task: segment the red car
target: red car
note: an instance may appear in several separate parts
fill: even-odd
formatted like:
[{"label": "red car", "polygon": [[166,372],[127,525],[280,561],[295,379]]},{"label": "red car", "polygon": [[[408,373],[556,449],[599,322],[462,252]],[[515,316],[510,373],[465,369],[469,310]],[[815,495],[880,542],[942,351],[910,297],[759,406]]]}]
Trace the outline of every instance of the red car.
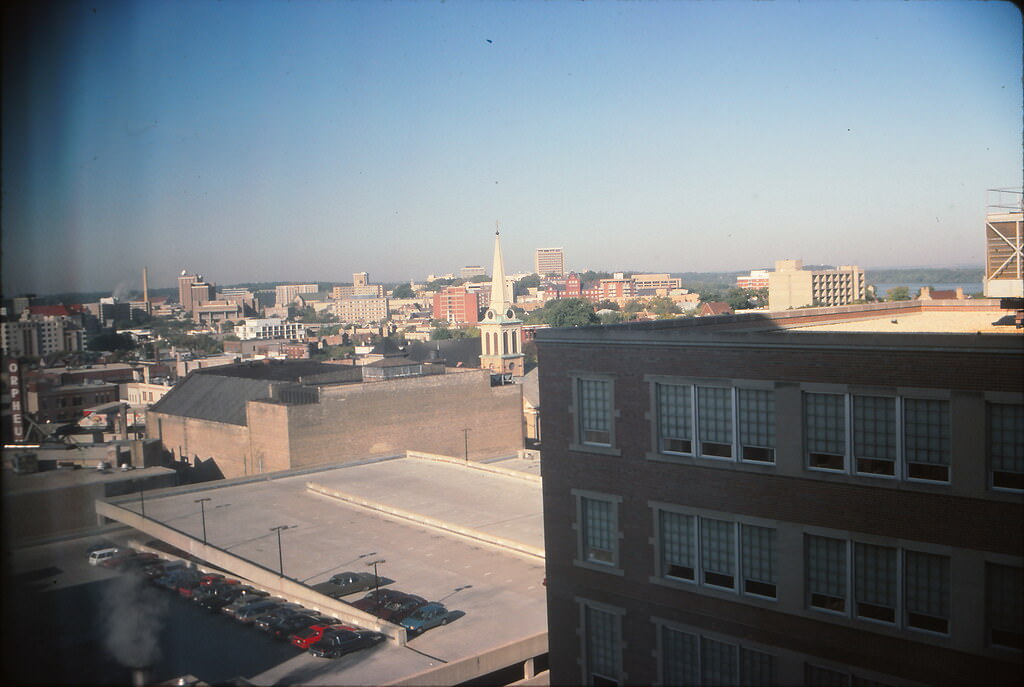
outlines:
[{"label": "red car", "polygon": [[301,649],[306,650],[313,644],[324,638],[325,633],[329,634],[334,630],[342,630],[355,631],[356,628],[340,624],[331,625],[317,624],[290,636],[291,643]]}]

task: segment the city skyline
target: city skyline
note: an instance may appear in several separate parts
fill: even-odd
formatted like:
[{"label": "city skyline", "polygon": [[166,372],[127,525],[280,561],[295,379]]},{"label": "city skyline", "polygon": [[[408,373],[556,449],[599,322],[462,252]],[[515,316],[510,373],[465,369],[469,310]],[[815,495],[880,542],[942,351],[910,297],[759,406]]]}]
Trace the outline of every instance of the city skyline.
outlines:
[{"label": "city skyline", "polygon": [[5,9],[3,168],[3,294],[139,289],[145,264],[153,287],[170,287],[183,267],[224,284],[260,281],[342,281],[365,269],[380,284],[487,263],[496,219],[501,223],[508,272],[531,271],[535,248],[563,245],[570,270],[728,271],[768,267],[779,258],[870,267],[983,264],[985,189],[1021,184],[1021,20],[1010,3],[436,3],[122,3]]}]

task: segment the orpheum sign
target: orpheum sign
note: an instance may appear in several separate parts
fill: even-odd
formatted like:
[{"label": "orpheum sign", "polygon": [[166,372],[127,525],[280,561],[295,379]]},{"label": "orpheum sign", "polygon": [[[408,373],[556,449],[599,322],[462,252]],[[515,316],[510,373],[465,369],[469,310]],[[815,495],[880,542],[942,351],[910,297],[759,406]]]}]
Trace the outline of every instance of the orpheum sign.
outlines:
[{"label": "orpheum sign", "polygon": [[21,385],[20,376],[20,367],[18,363],[15,359],[8,359],[6,363],[7,370],[9,377],[12,423],[12,437],[14,442],[19,443],[24,441],[25,434],[24,427],[24,402]]}]

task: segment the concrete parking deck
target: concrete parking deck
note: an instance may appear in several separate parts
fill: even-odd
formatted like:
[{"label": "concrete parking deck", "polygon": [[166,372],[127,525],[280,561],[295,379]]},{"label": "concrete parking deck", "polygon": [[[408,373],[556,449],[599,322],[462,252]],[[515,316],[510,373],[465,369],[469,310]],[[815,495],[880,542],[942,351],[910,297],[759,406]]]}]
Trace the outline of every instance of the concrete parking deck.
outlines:
[{"label": "concrete parking deck", "polygon": [[[375,559],[381,576],[394,580],[390,587],[441,602],[464,615],[448,626],[432,630],[400,647],[399,641],[333,661],[302,654],[259,675],[243,676],[258,684],[386,684],[412,680],[430,684],[430,670],[444,667],[445,682],[466,680],[488,670],[468,658],[483,655],[498,668],[539,654],[537,647],[546,647],[546,617],[542,531],[540,482],[538,476],[496,465],[465,464],[455,459],[410,454],[406,457],[168,489],[145,494],[145,519],[141,519],[142,500],[136,495],[112,500],[102,512],[151,533],[173,527],[172,543],[195,554],[223,552],[262,569],[257,574],[274,578],[282,561],[286,584],[314,585],[343,570],[370,570]],[[203,511],[210,552],[203,547]],[[280,544],[273,528],[284,524]]]}]

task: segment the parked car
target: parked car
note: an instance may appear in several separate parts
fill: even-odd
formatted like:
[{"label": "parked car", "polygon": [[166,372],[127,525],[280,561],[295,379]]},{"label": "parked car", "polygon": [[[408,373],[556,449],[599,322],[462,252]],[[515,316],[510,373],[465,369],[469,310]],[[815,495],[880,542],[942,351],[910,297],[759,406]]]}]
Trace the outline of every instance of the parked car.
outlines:
[{"label": "parked car", "polygon": [[329,625],[325,624],[315,624],[303,630],[297,632],[290,636],[291,643],[301,649],[307,649],[313,644],[324,638],[325,633],[329,634],[334,631],[339,630],[345,630],[354,631],[356,628],[340,624]]},{"label": "parked car", "polygon": [[183,575],[178,583],[177,590],[180,596],[187,599],[190,598],[195,590],[200,587],[202,575],[197,571],[190,571],[191,574]]},{"label": "parked car", "polygon": [[378,589],[370,592],[360,599],[351,603],[352,606],[359,609],[367,612],[374,613],[376,609],[383,606],[394,599],[405,595],[401,592],[390,589]]},{"label": "parked car", "polygon": [[426,599],[414,595],[405,594],[391,599],[383,606],[378,608],[372,612],[383,620],[395,623],[399,623],[410,614],[427,603]]},{"label": "parked car", "polygon": [[313,590],[333,598],[337,598],[374,588],[378,582],[379,578],[372,574],[365,572],[344,572],[333,575],[329,580],[312,586]]},{"label": "parked car", "polygon": [[198,603],[209,610],[219,610],[234,602],[241,596],[246,587],[241,585],[233,584],[223,584],[213,587],[209,587],[204,589],[212,589],[213,591],[201,593]]},{"label": "parked car", "polygon": [[278,597],[266,597],[252,602],[244,606],[229,614],[237,620],[247,624],[252,623],[256,618],[283,603],[285,600]]},{"label": "parked car", "polygon": [[200,584],[198,588],[194,590],[191,599],[195,602],[201,604],[210,599],[231,589],[241,589],[240,581],[236,579],[224,579],[212,582],[207,585]]},{"label": "parked car", "polygon": [[263,630],[267,630],[270,624],[282,618],[302,612],[305,610],[301,605],[293,603],[281,603],[275,607],[263,612],[252,621],[253,626]]},{"label": "parked car", "polygon": [[171,570],[164,575],[157,578],[153,581],[159,586],[176,591],[180,579],[193,573],[188,568],[179,568]]},{"label": "parked car", "polygon": [[108,567],[114,563],[135,553],[130,549],[113,547],[111,548],[106,548],[93,551],[89,554],[88,561],[90,565],[97,566],[104,566]]},{"label": "parked car", "polygon": [[265,592],[248,587],[244,587],[236,597],[228,604],[221,609],[226,614],[233,616],[244,607],[270,595]]},{"label": "parked car", "polygon": [[432,602],[424,605],[415,610],[403,619],[400,624],[405,627],[410,635],[419,634],[439,625],[445,625],[452,619],[453,613],[440,603]]},{"label": "parked car", "polygon": [[282,618],[272,623],[268,624],[267,631],[277,639],[290,640],[291,636],[318,624],[325,625],[331,625],[323,617],[318,614],[311,612],[303,612]]},{"label": "parked car", "polygon": [[340,630],[329,634],[319,641],[311,645],[308,650],[312,656],[327,658],[336,658],[360,649],[375,645],[385,638],[383,634],[376,632],[366,631]]}]

